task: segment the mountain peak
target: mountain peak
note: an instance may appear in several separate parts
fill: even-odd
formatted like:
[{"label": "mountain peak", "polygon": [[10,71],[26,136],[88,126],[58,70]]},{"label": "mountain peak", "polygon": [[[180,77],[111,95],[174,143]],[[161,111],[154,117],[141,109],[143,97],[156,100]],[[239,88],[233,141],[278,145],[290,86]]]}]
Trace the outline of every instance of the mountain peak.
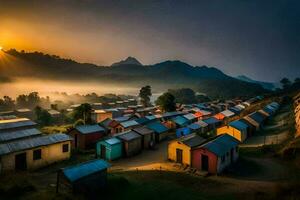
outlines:
[{"label": "mountain peak", "polygon": [[130,56],[128,57],[124,60],[122,60],[119,62],[114,63],[110,66],[114,66],[127,65],[137,65],[142,66],[142,64],[135,58]]}]

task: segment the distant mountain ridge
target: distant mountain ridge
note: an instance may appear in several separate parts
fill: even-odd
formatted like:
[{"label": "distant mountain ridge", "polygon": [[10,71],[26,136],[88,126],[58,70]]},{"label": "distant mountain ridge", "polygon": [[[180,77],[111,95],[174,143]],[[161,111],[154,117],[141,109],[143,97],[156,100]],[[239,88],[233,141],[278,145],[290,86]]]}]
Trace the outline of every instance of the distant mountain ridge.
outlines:
[{"label": "distant mountain ridge", "polygon": [[114,66],[127,65],[135,65],[142,66],[142,65],[136,58],[129,56],[129,57],[124,60],[123,60],[119,62],[114,63],[110,66]]},{"label": "distant mountain ridge", "polygon": [[267,82],[257,81],[250,78],[244,75],[240,75],[236,77],[237,79],[248,82],[253,83],[259,84],[260,85],[265,89],[270,90],[274,90],[275,88],[275,84],[273,83]]},{"label": "distant mountain ridge", "polygon": [[41,79],[83,81],[95,81],[101,83],[119,85],[139,88],[145,85],[151,85],[157,91],[166,91],[167,89],[182,88],[190,88],[201,93],[205,93],[211,97],[218,98],[230,98],[240,96],[252,96],[268,92],[264,89],[258,84],[242,81],[225,74],[217,68],[204,66],[192,66],[186,63],[179,61],[166,61],[152,65],[143,65],[139,64],[131,58],[125,60],[125,62],[117,63],[111,66],[102,66],[86,63],[79,63],[73,60],[60,58],[59,56],[53,56],[37,52],[28,53],[24,52],[19,52],[15,50],[6,51],[7,57],[6,62],[0,62],[0,74],[4,74],[9,78],[16,78],[20,77],[25,78],[29,78],[36,77]]}]

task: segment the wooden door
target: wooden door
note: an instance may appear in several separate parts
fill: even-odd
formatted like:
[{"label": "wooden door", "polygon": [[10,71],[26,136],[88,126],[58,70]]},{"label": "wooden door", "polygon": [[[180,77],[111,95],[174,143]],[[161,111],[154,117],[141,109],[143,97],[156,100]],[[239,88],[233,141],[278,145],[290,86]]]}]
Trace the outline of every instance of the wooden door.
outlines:
[{"label": "wooden door", "polygon": [[180,149],[176,149],[176,162],[178,163],[182,163],[182,161],[183,151]]}]

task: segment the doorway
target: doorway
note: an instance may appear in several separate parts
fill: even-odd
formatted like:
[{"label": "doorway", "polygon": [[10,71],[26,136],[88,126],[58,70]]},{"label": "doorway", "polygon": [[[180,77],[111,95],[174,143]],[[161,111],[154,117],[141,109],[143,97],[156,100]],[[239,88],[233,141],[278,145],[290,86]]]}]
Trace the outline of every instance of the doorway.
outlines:
[{"label": "doorway", "polygon": [[26,153],[27,152],[15,155],[15,169],[18,170],[26,170],[27,168],[27,158]]},{"label": "doorway", "polygon": [[180,149],[176,149],[176,162],[178,163],[182,163],[182,157],[183,151]]},{"label": "doorway", "polygon": [[106,146],[102,145],[101,146],[101,158],[106,159]]},{"label": "doorway", "polygon": [[206,155],[201,155],[201,169],[205,171],[208,171],[209,165],[208,160],[208,156]]}]

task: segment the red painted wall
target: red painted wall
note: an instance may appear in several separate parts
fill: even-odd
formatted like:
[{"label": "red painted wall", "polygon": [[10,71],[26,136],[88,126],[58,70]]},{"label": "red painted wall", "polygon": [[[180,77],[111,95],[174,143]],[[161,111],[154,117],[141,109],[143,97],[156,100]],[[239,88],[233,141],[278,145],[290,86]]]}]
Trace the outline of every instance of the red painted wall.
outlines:
[{"label": "red painted wall", "polygon": [[204,148],[199,148],[197,149],[193,149],[192,152],[192,167],[198,169],[198,170],[202,170],[201,167],[202,166],[201,159],[201,155],[205,155],[208,156],[208,172],[214,174],[218,173],[217,172],[217,162],[218,160],[216,155]]}]

